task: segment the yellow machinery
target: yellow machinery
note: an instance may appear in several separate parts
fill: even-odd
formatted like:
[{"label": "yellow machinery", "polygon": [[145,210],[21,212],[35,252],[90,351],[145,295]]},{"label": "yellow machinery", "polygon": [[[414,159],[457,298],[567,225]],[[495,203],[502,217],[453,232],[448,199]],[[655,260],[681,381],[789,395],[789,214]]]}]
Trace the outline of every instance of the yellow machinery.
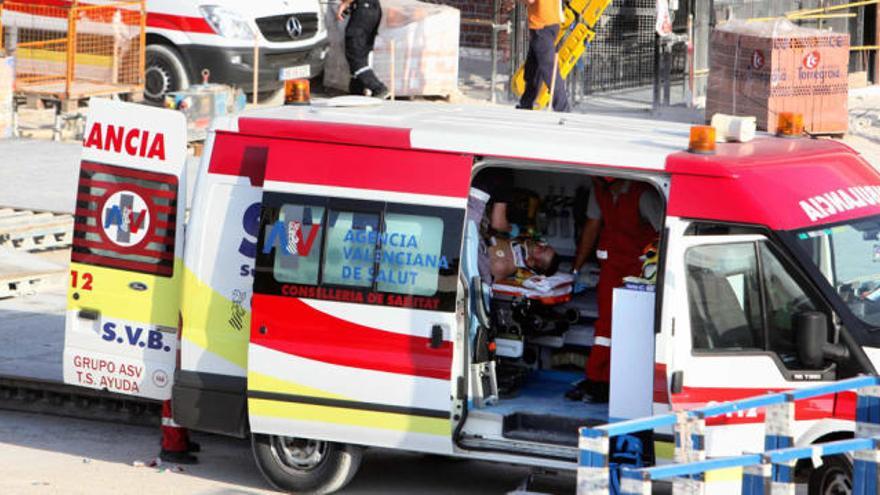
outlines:
[{"label": "yellow machinery", "polygon": [[[571,0],[565,3],[564,16],[556,44],[558,63],[558,70],[562,78],[565,80],[585,50],[586,44],[592,42],[596,34],[594,30],[596,24],[606,10],[611,4],[613,0]],[[521,96],[525,90],[524,65],[516,71],[512,81],[512,90],[516,95]],[[535,102],[535,107],[542,108],[549,104],[551,90],[544,84]]]}]

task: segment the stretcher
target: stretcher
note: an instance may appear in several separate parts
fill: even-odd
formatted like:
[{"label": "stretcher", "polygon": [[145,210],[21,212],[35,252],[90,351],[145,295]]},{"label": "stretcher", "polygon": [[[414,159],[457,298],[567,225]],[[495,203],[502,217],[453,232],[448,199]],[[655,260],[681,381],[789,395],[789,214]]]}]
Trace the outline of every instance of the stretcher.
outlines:
[{"label": "stretcher", "polygon": [[569,302],[572,298],[575,279],[571,274],[558,273],[550,277],[537,275],[522,281],[512,278],[504,279],[492,285],[493,296],[528,299],[549,306],[553,306]]}]

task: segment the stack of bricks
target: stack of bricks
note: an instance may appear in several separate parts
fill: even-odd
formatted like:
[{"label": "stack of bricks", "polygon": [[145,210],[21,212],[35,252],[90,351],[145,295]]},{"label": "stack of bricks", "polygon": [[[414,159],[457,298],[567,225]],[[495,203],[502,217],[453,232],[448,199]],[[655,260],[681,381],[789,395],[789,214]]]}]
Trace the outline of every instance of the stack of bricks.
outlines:
[{"label": "stack of bricks", "polygon": [[842,134],[848,130],[848,89],[849,35],[797,27],[786,20],[763,23],[748,23],[732,22],[715,30],[712,35],[709,58],[711,62],[706,109],[707,120],[717,113],[757,117],[758,129],[776,132],[779,112],[794,112],[803,114],[806,132],[817,134]]}]

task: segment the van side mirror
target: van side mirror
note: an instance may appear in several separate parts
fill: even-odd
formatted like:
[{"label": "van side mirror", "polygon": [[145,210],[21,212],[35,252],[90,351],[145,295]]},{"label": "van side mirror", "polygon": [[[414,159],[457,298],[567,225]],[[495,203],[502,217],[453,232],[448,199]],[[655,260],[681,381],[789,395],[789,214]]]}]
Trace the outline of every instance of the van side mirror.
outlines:
[{"label": "van side mirror", "polygon": [[799,360],[807,369],[824,369],[826,359],[836,362],[844,361],[849,358],[849,350],[843,345],[828,342],[828,321],[825,313],[813,311],[806,311],[793,315],[793,324]]},{"label": "van side mirror", "polygon": [[476,276],[472,278],[473,298],[473,302],[476,312],[477,318],[481,326],[487,329],[491,328],[489,316],[490,312],[487,306],[487,286],[483,282],[480,276]]}]

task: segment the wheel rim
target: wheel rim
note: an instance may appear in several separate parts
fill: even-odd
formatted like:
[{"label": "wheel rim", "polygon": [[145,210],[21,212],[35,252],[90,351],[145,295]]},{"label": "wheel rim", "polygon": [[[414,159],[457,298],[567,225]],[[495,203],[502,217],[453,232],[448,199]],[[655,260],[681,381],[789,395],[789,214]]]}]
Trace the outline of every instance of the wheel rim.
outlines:
[{"label": "wheel rim", "polygon": [[330,445],[328,442],[290,437],[272,436],[271,441],[271,452],[278,462],[284,467],[297,472],[308,471],[315,469],[321,465],[326,459]]},{"label": "wheel rim", "polygon": [[169,68],[157,60],[153,60],[148,66],[145,71],[145,82],[144,93],[146,97],[153,100],[157,100],[164,97],[166,93],[172,91],[173,77]]},{"label": "wheel rim", "polygon": [[825,495],[852,495],[852,483],[850,477],[844,471],[835,469],[828,472],[824,478],[822,494]]}]

